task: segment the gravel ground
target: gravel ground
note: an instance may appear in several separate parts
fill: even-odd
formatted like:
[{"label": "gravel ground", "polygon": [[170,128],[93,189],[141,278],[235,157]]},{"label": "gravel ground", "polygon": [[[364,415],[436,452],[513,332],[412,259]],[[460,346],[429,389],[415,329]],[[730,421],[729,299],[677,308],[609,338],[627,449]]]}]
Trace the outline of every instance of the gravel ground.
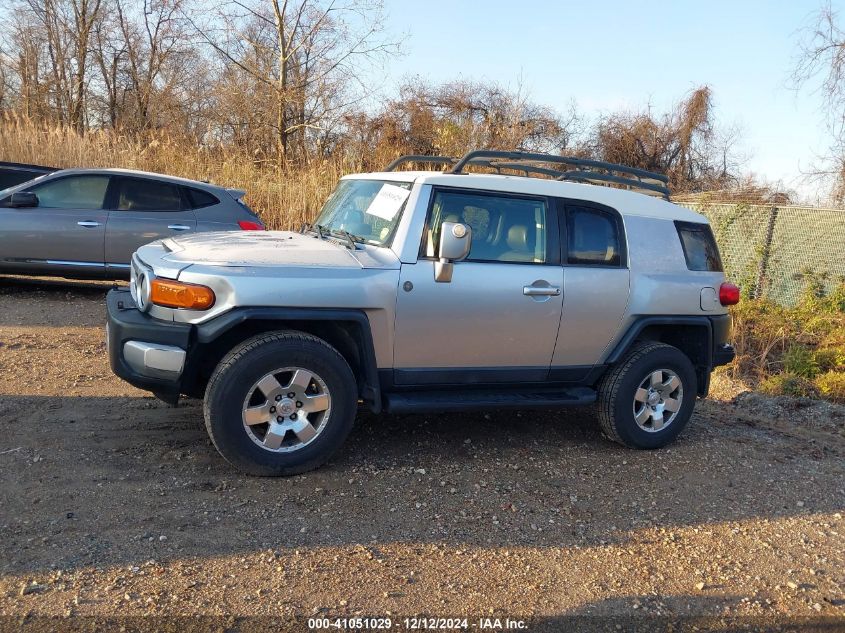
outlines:
[{"label": "gravel ground", "polygon": [[[520,620],[528,630],[624,630],[694,623],[702,630],[794,626],[829,631],[845,628],[845,407],[751,395],[699,402],[691,425],[673,447],[647,453],[620,448],[601,437],[591,410],[375,417],[362,412],[346,448],[323,469],[287,480],[240,477],[218,456],[204,432],[200,402],[187,400],[174,409],[118,380],[109,370],[103,340],[105,284],[0,278],[0,617],[0,629],[41,622],[37,616],[91,616],[72,620],[45,620],[65,631],[86,622],[97,628],[119,616],[126,627],[217,630],[307,629],[306,617],[390,616],[395,630],[405,630],[405,616],[468,617],[470,629],[481,629],[479,618]],[[173,620],[171,616],[205,616],[209,619]]]}]

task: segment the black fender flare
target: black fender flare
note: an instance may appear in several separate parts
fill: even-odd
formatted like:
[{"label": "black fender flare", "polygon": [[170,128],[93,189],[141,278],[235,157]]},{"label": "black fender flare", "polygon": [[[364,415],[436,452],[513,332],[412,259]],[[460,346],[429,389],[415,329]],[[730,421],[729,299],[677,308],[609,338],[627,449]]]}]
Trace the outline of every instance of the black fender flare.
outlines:
[{"label": "black fender flare", "polygon": [[233,328],[249,320],[277,321],[281,322],[294,321],[351,322],[357,324],[356,341],[360,351],[364,375],[363,398],[367,400],[375,413],[380,413],[382,405],[381,392],[371,326],[366,313],[358,309],[279,307],[246,307],[234,309],[210,320],[196,325],[196,342],[208,345]]},{"label": "black fender flare", "polygon": [[713,327],[709,316],[683,316],[661,315],[638,316],[605,359],[605,364],[612,364],[618,362],[627,352],[633,343],[645,328],[652,326],[676,326],[681,325],[701,327],[705,329],[707,337],[705,349],[706,359],[706,367],[709,369],[713,367]]}]

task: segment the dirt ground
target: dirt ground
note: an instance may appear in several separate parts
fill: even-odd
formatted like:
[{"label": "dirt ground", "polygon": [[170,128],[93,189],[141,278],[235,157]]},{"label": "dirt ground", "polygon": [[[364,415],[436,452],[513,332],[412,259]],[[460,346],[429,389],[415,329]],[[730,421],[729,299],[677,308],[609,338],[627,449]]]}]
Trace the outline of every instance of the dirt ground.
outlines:
[{"label": "dirt ground", "polygon": [[[845,630],[845,407],[749,396],[699,402],[692,424],[669,449],[643,453],[622,448],[601,437],[590,410],[375,417],[362,412],[348,444],[334,460],[318,471],[286,480],[240,477],[215,451],[204,431],[200,403],[190,400],[173,409],[111,375],[104,349],[104,284],[0,278],[0,617],[0,627],[41,621],[38,616],[93,616],[139,622],[131,616],[159,616],[159,627],[247,630],[253,623],[307,631],[307,618],[391,617],[393,631],[415,628],[405,617],[468,617],[468,629],[481,630],[484,618],[520,621],[526,630],[617,630],[695,622],[706,630],[795,626]],[[210,616],[204,620],[169,620],[170,616]]]}]

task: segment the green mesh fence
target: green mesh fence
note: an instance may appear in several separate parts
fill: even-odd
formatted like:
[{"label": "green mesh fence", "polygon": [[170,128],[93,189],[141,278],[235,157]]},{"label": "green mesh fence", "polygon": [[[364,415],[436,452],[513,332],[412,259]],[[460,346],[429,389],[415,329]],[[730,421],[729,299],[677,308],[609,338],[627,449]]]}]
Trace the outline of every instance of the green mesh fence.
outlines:
[{"label": "green mesh fence", "polygon": [[810,280],[819,280],[828,291],[845,279],[845,210],[789,206],[771,206],[746,204],[680,203],[708,217],[719,245],[727,277],[740,285],[745,296],[764,297],[786,305],[794,305]]}]

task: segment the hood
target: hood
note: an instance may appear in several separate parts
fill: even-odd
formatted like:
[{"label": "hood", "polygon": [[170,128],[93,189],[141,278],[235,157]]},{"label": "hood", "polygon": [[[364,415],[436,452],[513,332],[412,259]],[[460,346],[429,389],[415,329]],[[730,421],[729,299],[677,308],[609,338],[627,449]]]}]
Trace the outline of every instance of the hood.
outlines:
[{"label": "hood", "polygon": [[349,268],[364,267],[348,248],[329,240],[287,231],[233,231],[199,233],[176,238],[167,238],[160,243],[167,253],[161,258],[177,266],[195,264],[238,267],[287,266]]}]

